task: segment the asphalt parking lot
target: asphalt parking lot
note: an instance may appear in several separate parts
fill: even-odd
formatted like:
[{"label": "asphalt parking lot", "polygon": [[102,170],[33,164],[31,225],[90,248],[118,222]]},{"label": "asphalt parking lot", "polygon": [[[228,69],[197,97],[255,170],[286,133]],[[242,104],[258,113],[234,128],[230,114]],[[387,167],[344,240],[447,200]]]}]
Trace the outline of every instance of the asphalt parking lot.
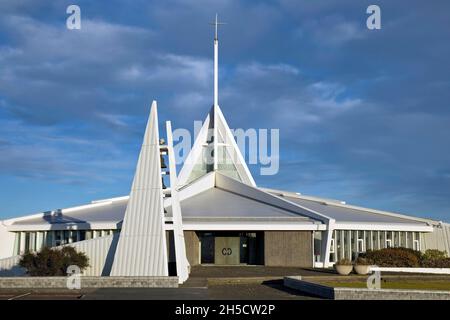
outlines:
[{"label": "asphalt parking lot", "polygon": [[58,292],[49,290],[41,291],[24,291],[6,292],[3,289],[0,293],[0,300],[217,300],[303,300],[318,299],[284,287],[281,280],[276,280],[265,283],[225,284],[211,285],[203,287],[158,288],[114,288],[90,289],[73,292],[67,290]]}]

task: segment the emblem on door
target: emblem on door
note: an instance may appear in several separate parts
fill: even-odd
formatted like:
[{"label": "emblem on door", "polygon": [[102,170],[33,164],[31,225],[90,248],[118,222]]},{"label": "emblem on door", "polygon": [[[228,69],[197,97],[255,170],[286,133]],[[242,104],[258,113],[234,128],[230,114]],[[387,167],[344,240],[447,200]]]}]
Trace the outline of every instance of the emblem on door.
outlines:
[{"label": "emblem on door", "polygon": [[223,248],[222,251],[222,255],[227,256],[228,254],[228,256],[232,254],[232,249],[230,248]]}]

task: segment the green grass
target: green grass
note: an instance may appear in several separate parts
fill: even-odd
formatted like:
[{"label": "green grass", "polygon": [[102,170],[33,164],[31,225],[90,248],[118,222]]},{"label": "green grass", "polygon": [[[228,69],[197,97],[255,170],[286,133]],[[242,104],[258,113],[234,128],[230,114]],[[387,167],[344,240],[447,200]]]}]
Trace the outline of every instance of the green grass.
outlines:
[{"label": "green grass", "polygon": [[[446,280],[405,280],[401,281],[397,280],[381,280],[381,289],[399,289],[422,290],[439,290],[450,291],[450,281]],[[360,288],[367,288],[366,281],[321,281],[317,283],[328,286],[335,287]]]}]

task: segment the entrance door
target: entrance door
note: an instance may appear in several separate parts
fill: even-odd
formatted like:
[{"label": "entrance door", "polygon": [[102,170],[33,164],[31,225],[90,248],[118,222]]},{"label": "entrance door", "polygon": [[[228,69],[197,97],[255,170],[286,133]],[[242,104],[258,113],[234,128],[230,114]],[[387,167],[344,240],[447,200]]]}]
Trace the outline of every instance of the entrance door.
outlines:
[{"label": "entrance door", "polygon": [[240,262],[240,237],[215,237],[215,264],[226,265],[238,265]]}]

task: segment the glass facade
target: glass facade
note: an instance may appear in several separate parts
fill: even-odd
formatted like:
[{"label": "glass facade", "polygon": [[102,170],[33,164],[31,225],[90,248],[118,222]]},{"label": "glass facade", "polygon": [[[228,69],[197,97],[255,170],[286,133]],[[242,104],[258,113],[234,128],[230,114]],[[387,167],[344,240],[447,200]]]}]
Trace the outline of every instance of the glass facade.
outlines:
[{"label": "glass facade", "polygon": [[14,247],[14,254],[17,255],[21,254],[27,251],[39,251],[43,246],[51,247],[63,245],[104,236],[113,234],[116,230],[107,229],[109,230],[66,230],[44,231],[16,232]]},{"label": "glass facade", "polygon": [[329,261],[332,263],[344,258],[351,260],[355,259],[358,253],[364,252],[367,250],[376,250],[391,247],[403,247],[421,251],[421,232],[397,231],[384,231],[362,230],[333,230],[332,237]]}]

